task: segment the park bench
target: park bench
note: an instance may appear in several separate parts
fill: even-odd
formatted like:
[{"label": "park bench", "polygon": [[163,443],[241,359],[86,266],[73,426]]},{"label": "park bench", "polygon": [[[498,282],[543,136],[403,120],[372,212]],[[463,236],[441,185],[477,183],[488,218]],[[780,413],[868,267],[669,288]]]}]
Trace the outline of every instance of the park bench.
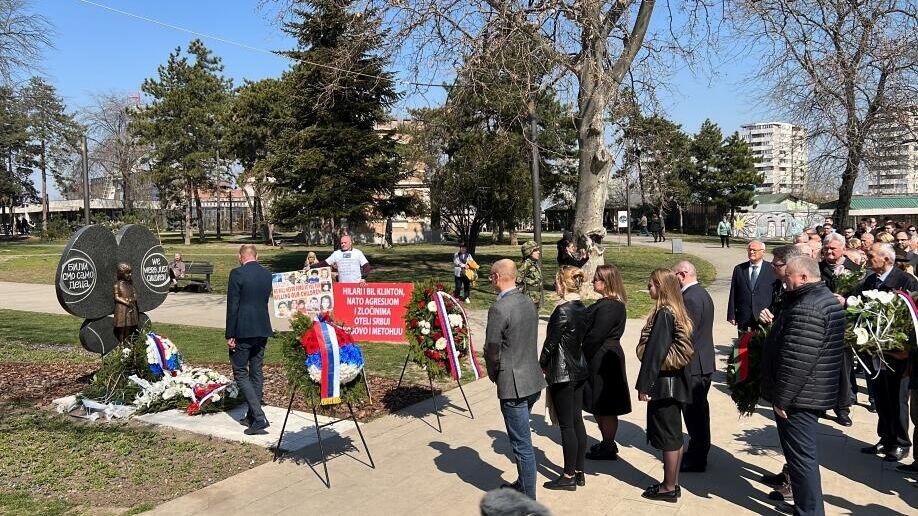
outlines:
[{"label": "park bench", "polygon": [[177,288],[184,282],[190,284],[202,285],[204,292],[211,292],[211,276],[214,271],[214,267],[212,263],[206,262],[188,262],[186,264],[185,275],[178,279],[175,286]]}]

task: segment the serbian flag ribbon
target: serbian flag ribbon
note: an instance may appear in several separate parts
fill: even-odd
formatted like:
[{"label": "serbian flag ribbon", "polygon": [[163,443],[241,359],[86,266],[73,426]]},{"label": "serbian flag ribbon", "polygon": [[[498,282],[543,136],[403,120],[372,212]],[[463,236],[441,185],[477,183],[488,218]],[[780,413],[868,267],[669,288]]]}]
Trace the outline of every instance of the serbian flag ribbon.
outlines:
[{"label": "serbian flag ribbon", "polygon": [[754,334],[750,331],[743,334],[740,338],[735,350],[734,363],[736,364],[737,372],[737,380],[742,383],[748,379],[750,366],[749,361],[749,345]]},{"label": "serbian flag ribbon", "polygon": [[320,384],[321,405],[337,404],[341,402],[340,395],[340,356],[337,335],[334,327],[323,320],[314,322],[313,329],[319,343],[319,351],[322,367],[322,374]]},{"label": "serbian flag ribbon", "polygon": [[917,342],[918,340],[918,307],[912,297],[906,292],[900,289],[896,293],[905,303],[909,309],[908,311],[911,317],[913,325],[913,332]]},{"label": "serbian flag ribbon", "polygon": [[[458,301],[450,295],[442,291],[437,291],[434,296],[440,327],[447,344],[446,349],[452,375],[453,379],[458,381],[461,375],[461,367],[459,357],[459,353],[456,347],[456,340],[449,322],[446,306],[446,300],[450,300],[455,306],[459,307],[465,328],[469,328],[469,320],[467,314]],[[469,343],[468,355],[470,368],[476,380],[480,379],[483,375],[481,368],[476,359],[471,337],[471,332],[468,331]]]},{"label": "serbian flag ribbon", "polygon": [[160,336],[152,332],[147,333],[148,340],[152,342],[157,352],[156,355],[163,373],[168,372],[172,376],[176,376],[177,372],[171,369],[168,363],[168,359],[165,348]]}]

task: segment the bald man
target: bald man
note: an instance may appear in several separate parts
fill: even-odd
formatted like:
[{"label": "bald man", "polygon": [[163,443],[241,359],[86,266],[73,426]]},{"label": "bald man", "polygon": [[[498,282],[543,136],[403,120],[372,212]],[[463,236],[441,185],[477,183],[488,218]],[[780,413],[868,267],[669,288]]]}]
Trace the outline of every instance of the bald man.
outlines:
[{"label": "bald man", "polygon": [[518,473],[517,481],[503,487],[515,489],[535,500],[536,496],[536,463],[531,439],[530,422],[531,410],[546,383],[538,361],[538,316],[535,306],[527,295],[516,288],[516,265],[512,260],[502,259],[492,265],[489,277],[490,283],[498,294],[497,299],[488,312],[484,352],[488,375],[497,387],[497,393],[507,432],[516,461]]}]

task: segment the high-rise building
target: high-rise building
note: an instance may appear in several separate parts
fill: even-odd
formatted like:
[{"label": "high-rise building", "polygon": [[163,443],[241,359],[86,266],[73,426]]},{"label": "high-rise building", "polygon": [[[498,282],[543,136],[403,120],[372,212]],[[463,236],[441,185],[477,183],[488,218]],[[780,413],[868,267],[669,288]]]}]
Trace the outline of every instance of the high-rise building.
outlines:
[{"label": "high-rise building", "polygon": [[875,145],[873,154],[868,162],[868,195],[918,195],[918,107],[894,115],[880,116],[872,131],[872,140]]},{"label": "high-rise building", "polygon": [[779,122],[758,122],[742,125],[741,136],[749,146],[753,155],[758,160],[754,167],[764,178],[758,189],[758,193],[797,193],[803,190],[806,182],[808,159],[807,133],[804,128],[792,124]]}]

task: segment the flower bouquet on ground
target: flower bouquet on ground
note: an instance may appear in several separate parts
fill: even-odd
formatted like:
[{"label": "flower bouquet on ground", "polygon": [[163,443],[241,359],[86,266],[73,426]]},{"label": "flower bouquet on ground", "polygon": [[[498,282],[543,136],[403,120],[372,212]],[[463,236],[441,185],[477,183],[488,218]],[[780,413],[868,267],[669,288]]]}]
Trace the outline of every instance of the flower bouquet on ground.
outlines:
[{"label": "flower bouquet on ground", "polygon": [[908,351],[915,341],[909,337],[915,336],[918,325],[918,310],[912,297],[904,291],[889,292],[874,290],[864,291],[860,296],[848,296],[846,305],[847,323],[844,341],[857,353],[876,357],[882,361],[885,353],[901,354]]},{"label": "flower bouquet on ground", "polygon": [[457,380],[461,377],[461,362],[467,359],[471,370],[476,380],[484,376],[476,358],[468,324],[468,318],[460,302],[444,291],[444,284],[428,281],[415,283],[411,298],[406,308],[405,318],[406,336],[409,347],[409,357],[415,363],[427,369],[434,379],[443,379],[448,375]]},{"label": "flower bouquet on ground", "polygon": [[312,406],[346,403],[355,403],[367,398],[367,389],[361,380],[364,373],[364,359],[359,346],[348,331],[334,323],[329,314],[319,314],[316,320],[303,314],[296,314],[291,320],[292,331],[283,335],[283,360],[289,389],[298,390],[303,394],[306,404]]},{"label": "flower bouquet on ground", "polygon": [[732,352],[727,364],[726,378],[731,397],[735,403],[741,415],[748,416],[753,414],[760,398],[761,363],[765,338],[769,329],[760,327],[742,335],[735,341]]},{"label": "flower bouquet on ground", "polygon": [[142,388],[134,402],[139,413],[158,412],[173,409],[183,409],[189,415],[222,411],[232,407],[241,402],[236,384],[225,376],[211,369],[205,368],[193,368],[179,370],[173,374],[166,374],[158,381],[151,383],[136,377],[130,378]]}]

